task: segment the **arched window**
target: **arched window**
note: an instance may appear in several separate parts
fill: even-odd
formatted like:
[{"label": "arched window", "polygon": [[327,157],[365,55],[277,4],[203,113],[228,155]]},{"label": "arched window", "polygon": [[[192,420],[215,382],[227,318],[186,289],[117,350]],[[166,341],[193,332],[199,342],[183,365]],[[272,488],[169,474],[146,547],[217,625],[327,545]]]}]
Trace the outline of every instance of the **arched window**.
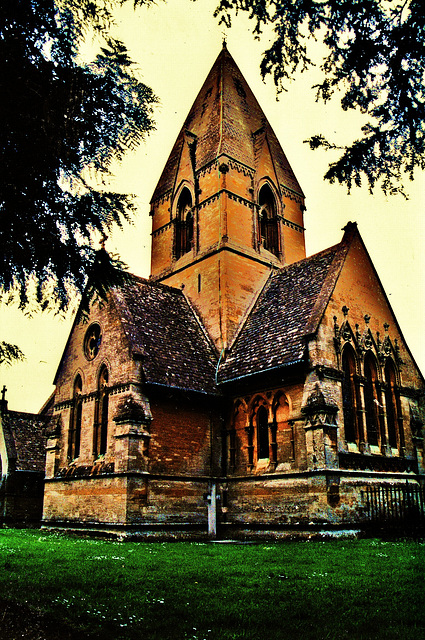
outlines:
[{"label": "arched window", "polygon": [[108,418],[109,400],[108,382],[109,378],[108,369],[104,365],[100,371],[98,378],[98,384],[95,411],[94,438],[94,456],[104,455],[107,450]]},{"label": "arched window", "polygon": [[190,251],[193,245],[194,227],[194,222],[192,210],[192,197],[190,191],[185,187],[180,194],[177,206],[175,229],[175,254],[177,259]]},{"label": "arched window", "polygon": [[358,398],[358,391],[356,383],[356,369],[355,358],[351,348],[347,347],[343,349],[342,360],[342,366],[343,374],[342,383],[343,411],[345,435],[345,441],[354,443],[359,441],[359,437],[357,416]]},{"label": "arched window", "polygon": [[269,458],[269,440],[268,417],[268,413],[266,408],[262,404],[259,408],[256,415],[257,431],[258,455],[258,459]]},{"label": "arched window", "polygon": [[278,221],[277,216],[276,203],[275,198],[271,189],[266,183],[261,189],[259,193],[259,202],[258,225],[260,237],[259,239],[264,248],[277,256],[279,255]]},{"label": "arched window", "polygon": [[371,445],[379,445],[379,415],[378,410],[381,405],[377,385],[378,380],[376,364],[373,356],[369,353],[367,353],[364,362],[364,372],[365,380],[364,387],[365,409],[367,436],[368,443]]},{"label": "arched window", "polygon": [[81,434],[82,416],[82,380],[80,375],[78,374],[74,382],[73,393],[73,400],[70,420],[68,442],[68,459],[72,460],[79,457],[80,453]]},{"label": "arched window", "polygon": [[[400,441],[400,447],[404,447],[404,440],[401,422],[401,412],[400,401],[396,381],[396,374],[393,362],[389,359],[387,359],[385,365],[384,373],[385,377],[385,381],[387,384],[385,392],[386,409],[388,432],[388,439],[389,445],[393,448],[398,448],[398,434]],[[401,428],[399,429],[399,424]]]}]

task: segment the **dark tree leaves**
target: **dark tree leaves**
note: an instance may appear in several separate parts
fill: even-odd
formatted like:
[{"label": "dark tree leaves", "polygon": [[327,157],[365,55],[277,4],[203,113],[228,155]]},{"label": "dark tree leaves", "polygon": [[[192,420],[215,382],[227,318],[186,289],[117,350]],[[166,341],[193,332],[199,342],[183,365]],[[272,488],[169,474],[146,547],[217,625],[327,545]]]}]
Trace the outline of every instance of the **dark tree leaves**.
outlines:
[{"label": "dark tree leaves", "polygon": [[23,353],[18,346],[8,343],[4,342],[0,342],[0,365],[7,365],[9,366],[17,361],[22,361],[26,358]]},{"label": "dark tree leaves", "polygon": [[320,133],[309,140],[311,148],[343,149],[341,157],[329,167],[325,177],[332,182],[345,183],[349,191],[353,184],[360,185],[365,177],[371,191],[379,183],[385,193],[404,193],[400,182],[405,174],[412,180],[416,168],[425,169],[425,14],[422,0],[389,1],[381,0],[265,0],[222,0],[215,13],[230,27],[232,14],[239,11],[248,12],[255,25],[253,32],[258,37],[265,25],[272,25],[274,33],[274,42],[264,55],[261,66],[262,75],[271,74],[279,91],[285,88],[285,83],[298,70],[304,70],[312,64],[308,54],[308,43],[311,38],[322,38],[329,51],[322,63],[323,81],[316,87],[318,100],[328,101],[338,89],[342,94],[341,105],[344,110],[357,109],[371,118],[362,131],[362,138],[343,148],[329,142]]},{"label": "dark tree leaves", "polygon": [[[43,307],[53,298],[60,309],[67,309],[71,291],[83,291],[100,257],[93,245],[93,238],[108,231],[115,224],[119,225],[131,215],[133,204],[130,196],[96,189],[87,182],[87,175],[108,176],[112,160],[121,159],[127,150],[134,148],[153,127],[152,109],[156,99],[151,90],[136,79],[125,45],[109,36],[114,0],[13,0],[4,0],[0,3],[1,117],[0,210],[0,287],[4,292],[17,291],[22,309],[28,305],[28,289],[36,283],[36,297]],[[76,59],[79,47],[85,36],[93,32],[104,38],[104,46],[92,64],[83,64]],[[52,295],[51,280],[56,283]],[[120,271],[115,263],[114,274]]]}]

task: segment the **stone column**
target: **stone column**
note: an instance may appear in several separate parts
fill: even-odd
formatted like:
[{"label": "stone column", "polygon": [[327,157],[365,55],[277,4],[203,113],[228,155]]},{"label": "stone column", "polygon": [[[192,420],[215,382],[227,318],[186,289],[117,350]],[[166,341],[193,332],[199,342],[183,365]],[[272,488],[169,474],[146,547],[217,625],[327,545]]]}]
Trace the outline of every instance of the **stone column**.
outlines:
[{"label": "stone column", "polygon": [[119,406],[114,419],[116,425],[115,434],[115,472],[144,471],[148,471],[148,460],[150,435],[149,430],[151,419],[150,411],[147,404],[142,404],[130,396],[126,398]]},{"label": "stone column", "polygon": [[309,397],[305,405],[301,410],[302,413],[305,417],[305,425],[307,457],[308,470],[329,469],[338,469],[339,465],[337,443],[337,431],[338,429],[336,415],[338,411],[338,407],[331,401],[326,399],[318,383]]}]

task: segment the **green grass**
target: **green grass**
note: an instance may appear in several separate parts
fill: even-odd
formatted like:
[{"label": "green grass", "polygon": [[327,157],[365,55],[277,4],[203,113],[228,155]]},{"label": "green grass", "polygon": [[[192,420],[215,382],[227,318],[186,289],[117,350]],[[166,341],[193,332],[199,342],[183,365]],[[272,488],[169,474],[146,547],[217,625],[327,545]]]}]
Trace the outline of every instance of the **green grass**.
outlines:
[{"label": "green grass", "polygon": [[411,541],[339,540],[269,543],[252,545],[228,544],[120,542],[74,538],[35,531],[0,530],[0,586],[3,600],[24,603],[44,613],[60,627],[62,623],[73,629],[78,638],[158,640],[280,640],[291,638],[306,640],[335,639],[373,639],[398,640],[425,637],[425,543]]}]

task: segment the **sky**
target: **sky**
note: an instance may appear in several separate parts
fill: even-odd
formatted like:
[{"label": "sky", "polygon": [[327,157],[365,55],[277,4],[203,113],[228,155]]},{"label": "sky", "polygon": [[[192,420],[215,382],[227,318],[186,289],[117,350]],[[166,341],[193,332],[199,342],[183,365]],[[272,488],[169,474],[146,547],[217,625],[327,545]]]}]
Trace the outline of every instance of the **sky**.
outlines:
[{"label": "sky", "polygon": [[[278,97],[271,77],[262,82],[259,69],[262,54],[268,46],[269,36],[266,32],[259,42],[252,35],[253,23],[244,16],[235,18],[231,29],[227,29],[212,15],[218,0],[158,0],[156,5],[133,10],[131,1],[116,11],[115,34],[126,44],[135,63],[138,77],[154,90],[160,101],[155,113],[156,128],[137,149],[116,166],[109,186],[115,190],[136,194],[137,212],[132,223],[113,233],[106,243],[107,251],[119,254],[131,272],[144,277],[149,277],[151,219],[149,215],[149,201],[179,131],[208,73],[221,49],[224,35],[229,50],[254,93],[279,140],[306,197],[305,228],[307,254],[311,255],[340,241],[347,221],[356,221],[407,343],[421,370],[425,373],[425,342],[422,336],[425,313],[425,173],[419,173],[413,183],[405,181],[410,200],[397,196],[385,197],[379,188],[371,195],[365,187],[355,188],[349,196],[346,187],[328,184],[323,179],[328,163],[337,158],[324,150],[313,151],[302,141],[319,132],[341,145],[359,137],[364,118],[355,112],[342,112],[338,98],[325,105],[316,101],[313,86],[319,79],[317,68],[298,75]],[[38,412],[53,390],[53,381],[73,320],[72,313],[63,318],[47,313],[26,317],[15,307],[2,305],[0,309],[0,339],[19,345],[27,359],[10,367],[0,366],[0,388],[6,385],[9,408],[17,411]],[[313,53],[319,61],[320,46],[316,45]]]}]

